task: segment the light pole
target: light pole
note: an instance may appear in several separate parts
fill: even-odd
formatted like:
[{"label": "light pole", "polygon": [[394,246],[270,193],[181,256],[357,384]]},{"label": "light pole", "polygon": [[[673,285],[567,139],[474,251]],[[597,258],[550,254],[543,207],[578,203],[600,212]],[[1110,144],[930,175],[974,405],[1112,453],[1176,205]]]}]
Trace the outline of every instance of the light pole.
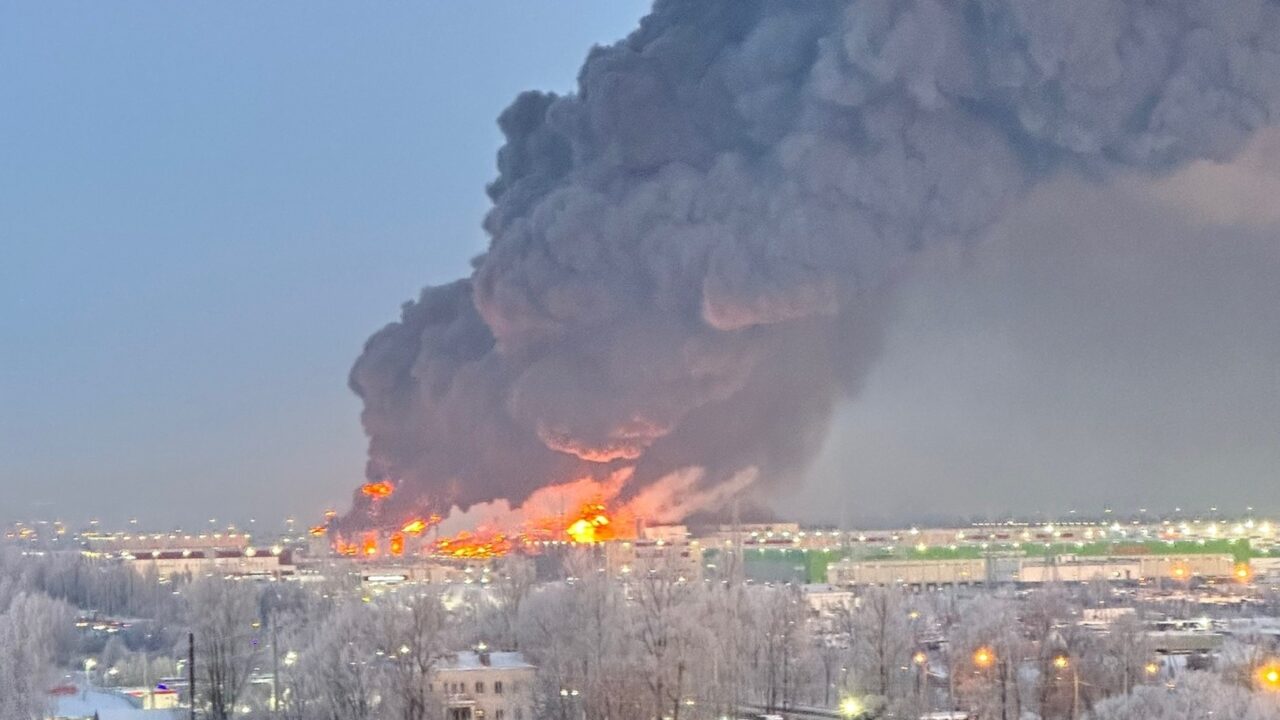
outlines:
[{"label": "light pole", "polygon": [[932,706],[931,702],[925,703],[926,697],[928,681],[928,654],[923,650],[919,650],[912,656],[912,662],[917,668],[916,680],[918,700],[923,709],[928,710]]},{"label": "light pole", "polygon": [[844,698],[840,701],[838,711],[842,717],[851,719],[860,717],[864,713],[865,709],[861,701],[854,697],[850,696]]},{"label": "light pole", "polygon": [[1004,667],[1004,662],[990,646],[981,646],[973,654],[972,659],[975,665],[981,670],[988,671],[989,676],[992,671],[998,673],[1000,697],[1001,720],[1008,720],[1007,695],[1007,674]]},{"label": "light pole", "polygon": [[96,659],[92,658],[87,658],[83,663],[86,685],[86,696],[88,690],[92,690],[93,685],[91,672],[97,665]]},{"label": "light pole", "polygon": [[569,708],[576,704],[580,711],[573,714],[578,717],[585,718],[585,710],[578,701],[580,696],[580,691],[576,689],[571,689],[561,688],[559,692],[563,707],[562,716],[568,720],[570,715]]},{"label": "light pole", "polygon": [[1080,680],[1078,670],[1067,654],[1060,654],[1054,657],[1053,662],[1054,667],[1059,671],[1070,670],[1072,674],[1072,688],[1073,692],[1071,710],[1071,720],[1077,720],[1078,716],[1080,701]]}]

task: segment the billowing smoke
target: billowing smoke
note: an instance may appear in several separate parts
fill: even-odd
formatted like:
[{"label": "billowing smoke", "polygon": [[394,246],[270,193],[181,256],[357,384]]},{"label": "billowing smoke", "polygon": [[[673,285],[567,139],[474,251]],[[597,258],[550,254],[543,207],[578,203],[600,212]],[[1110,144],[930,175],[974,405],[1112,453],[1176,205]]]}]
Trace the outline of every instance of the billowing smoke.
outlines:
[{"label": "billowing smoke", "polygon": [[[370,440],[369,479],[395,482],[397,493],[376,510],[391,515],[505,497],[517,502],[548,483],[629,472],[628,493],[636,494],[664,477],[696,467],[700,495],[752,467],[763,484],[792,478],[820,442],[835,404],[854,391],[877,356],[885,291],[920,247],[975,240],[1034,184],[1067,167],[1106,182],[1120,171],[1160,173],[1196,158],[1225,159],[1274,114],[1280,91],[1280,4],[1266,0],[880,0],[874,1],[660,0],[630,38],[589,52],[574,95],[525,92],[498,119],[505,136],[485,227],[492,242],[469,278],[426,290],[368,342],[350,377]],[[356,515],[373,511],[361,499]]]}]

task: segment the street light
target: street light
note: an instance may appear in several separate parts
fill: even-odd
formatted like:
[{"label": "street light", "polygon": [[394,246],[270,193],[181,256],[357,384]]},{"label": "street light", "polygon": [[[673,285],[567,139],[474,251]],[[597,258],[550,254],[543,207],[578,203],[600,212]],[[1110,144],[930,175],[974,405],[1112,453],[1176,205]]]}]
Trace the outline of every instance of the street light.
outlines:
[{"label": "street light", "polygon": [[1055,668],[1060,671],[1071,670],[1072,693],[1072,699],[1071,712],[1070,716],[1073,720],[1079,716],[1080,696],[1080,688],[1081,684],[1078,671],[1073,664],[1069,656],[1065,653],[1059,653],[1053,657],[1052,663]]},{"label": "street light", "polygon": [[995,652],[990,647],[984,646],[977,649],[972,656],[973,661],[976,666],[982,669],[987,669],[994,665],[996,658]]},{"label": "street light", "polygon": [[1259,686],[1263,689],[1272,692],[1280,692],[1280,661],[1271,661],[1259,668],[1256,675]]},{"label": "street light", "polygon": [[83,664],[86,686],[92,689],[93,685],[91,672],[98,664],[96,659],[92,658],[85,659]]},{"label": "street light", "polygon": [[851,697],[844,697],[839,704],[839,712],[841,716],[848,718],[855,718],[861,715],[864,710],[862,703],[857,698]]}]

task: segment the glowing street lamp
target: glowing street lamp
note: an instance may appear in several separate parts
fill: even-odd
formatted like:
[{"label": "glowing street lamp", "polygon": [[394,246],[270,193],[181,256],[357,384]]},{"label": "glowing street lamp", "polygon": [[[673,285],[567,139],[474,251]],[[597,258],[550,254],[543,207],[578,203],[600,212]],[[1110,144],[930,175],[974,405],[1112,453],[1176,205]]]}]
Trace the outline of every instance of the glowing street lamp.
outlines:
[{"label": "glowing street lamp", "polygon": [[1280,692],[1280,661],[1271,661],[1258,669],[1256,676],[1259,686],[1263,689],[1272,692]]},{"label": "glowing street lamp", "polygon": [[1060,654],[1053,658],[1053,666],[1059,670],[1064,670],[1070,668],[1070,659],[1065,655]]},{"label": "glowing street lamp", "polygon": [[1160,665],[1154,661],[1146,664],[1144,668],[1147,675],[1153,677],[1160,673]]},{"label": "glowing street lamp", "polygon": [[973,654],[972,659],[975,665],[982,669],[987,669],[993,666],[996,660],[995,652],[990,647],[984,646],[977,649]]},{"label": "glowing street lamp", "polygon": [[851,697],[844,697],[839,704],[839,712],[842,717],[849,718],[855,718],[863,714],[864,708],[862,704],[857,698]]}]

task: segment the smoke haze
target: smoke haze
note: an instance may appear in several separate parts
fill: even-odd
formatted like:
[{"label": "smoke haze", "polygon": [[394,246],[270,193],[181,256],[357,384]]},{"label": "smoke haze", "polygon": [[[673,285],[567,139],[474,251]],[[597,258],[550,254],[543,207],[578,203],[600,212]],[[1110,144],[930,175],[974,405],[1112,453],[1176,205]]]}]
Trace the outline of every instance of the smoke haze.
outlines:
[{"label": "smoke haze", "polygon": [[916,273],[899,288],[884,354],[857,401],[841,408],[828,442],[799,493],[786,499],[786,512],[833,522],[893,523],[926,515],[1003,517],[1011,512],[1060,516],[1070,509],[1097,516],[1106,505],[1129,513],[1143,506],[1151,511],[1280,508],[1275,472],[1280,462],[1280,329],[1280,219],[1273,198],[1280,197],[1280,131],[1266,131],[1232,164],[1197,163],[1165,179],[1129,177],[1104,188],[1069,177],[1040,188],[972,252],[938,252],[921,259]]},{"label": "smoke haze", "polygon": [[[1086,198],[1135,175],[1160,176],[1195,159],[1227,160],[1272,116],[1280,82],[1280,7],[1270,2],[894,2],[720,2],[659,2],[627,40],[590,52],[573,95],[522,94],[498,120],[505,135],[485,226],[492,242],[469,278],[425,290],[397,322],[374,334],[350,375],[370,440],[367,476],[399,485],[390,503],[375,510],[357,495],[357,514],[472,505],[503,496],[516,504],[547,484],[628,471],[629,495],[677,472],[696,472],[701,494],[753,467],[762,491],[797,479],[822,445],[837,403],[856,394],[881,355],[893,289],[920,259],[973,246],[1014,209],[989,249],[1017,263],[1026,254],[1083,258],[1117,249],[1077,227],[1072,197]],[[1029,240],[1017,233],[1024,198],[1039,185],[1031,201],[1063,187],[1052,232],[1032,222]],[[1062,345],[1044,341],[1045,368],[1072,364]],[[1107,277],[1132,296],[1178,290],[1129,282]],[[1149,255],[1137,239],[1119,258],[1143,268]],[[1095,316],[1054,301],[1052,311],[1088,324]],[[1153,354],[1174,352],[1180,337],[1172,333],[1152,347]],[[1059,425],[1088,424],[1088,416],[1063,414]],[[1050,321],[1029,304],[1027,322]]]}]

